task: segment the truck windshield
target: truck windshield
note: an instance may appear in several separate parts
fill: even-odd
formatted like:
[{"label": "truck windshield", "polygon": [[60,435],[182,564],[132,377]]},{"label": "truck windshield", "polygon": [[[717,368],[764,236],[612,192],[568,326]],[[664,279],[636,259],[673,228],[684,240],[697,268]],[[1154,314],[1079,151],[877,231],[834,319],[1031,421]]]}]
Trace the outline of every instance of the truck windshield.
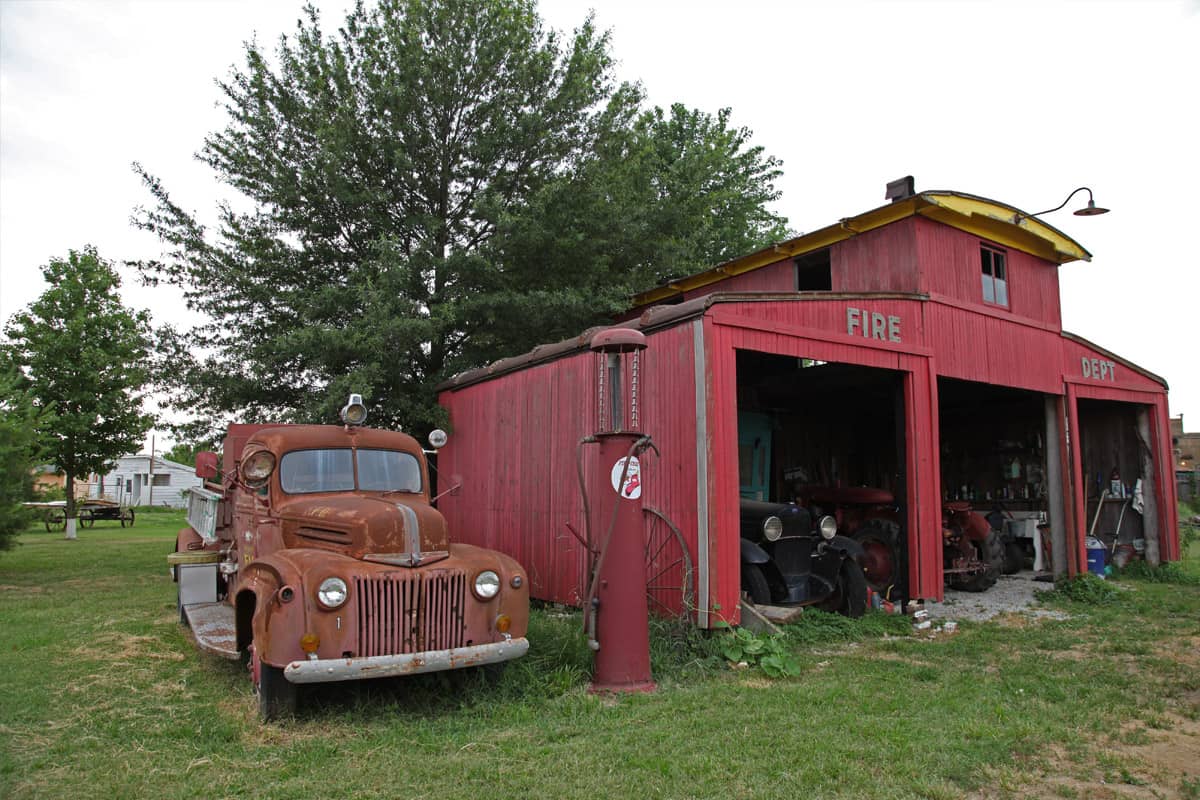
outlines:
[{"label": "truck windshield", "polygon": [[[354,450],[342,448],[335,449],[290,451],[283,456],[280,462],[280,480],[283,491],[292,494],[323,492],[352,491],[355,487],[353,464]],[[417,493],[421,491],[421,474],[419,462],[413,455],[403,452],[379,450],[358,450],[357,454],[358,466],[358,489],[369,491],[394,491]]]}]

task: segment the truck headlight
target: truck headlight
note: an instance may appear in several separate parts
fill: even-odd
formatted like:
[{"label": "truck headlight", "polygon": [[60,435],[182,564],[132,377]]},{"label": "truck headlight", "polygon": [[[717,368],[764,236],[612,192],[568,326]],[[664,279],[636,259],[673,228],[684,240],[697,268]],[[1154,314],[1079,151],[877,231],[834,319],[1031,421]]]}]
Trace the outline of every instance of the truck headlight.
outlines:
[{"label": "truck headlight", "polygon": [[244,459],[241,465],[241,470],[243,481],[252,488],[258,488],[265,484],[275,468],[276,462],[274,454],[266,450],[257,450]]},{"label": "truck headlight", "polygon": [[345,603],[348,595],[348,590],[345,581],[337,577],[331,577],[322,581],[317,591],[317,599],[322,606],[328,609],[336,609]]},{"label": "truck headlight", "polygon": [[488,570],[479,573],[475,578],[473,586],[473,590],[476,596],[482,600],[488,600],[496,596],[500,589],[501,584],[500,579],[496,572]]},{"label": "truck headlight", "polygon": [[827,540],[831,540],[837,533],[838,526],[836,519],[832,516],[823,516],[818,523],[819,530],[822,537]]},{"label": "truck headlight", "polygon": [[762,526],[763,534],[766,540],[772,542],[776,541],[782,536],[783,530],[783,521],[777,516],[769,516],[764,521]]}]

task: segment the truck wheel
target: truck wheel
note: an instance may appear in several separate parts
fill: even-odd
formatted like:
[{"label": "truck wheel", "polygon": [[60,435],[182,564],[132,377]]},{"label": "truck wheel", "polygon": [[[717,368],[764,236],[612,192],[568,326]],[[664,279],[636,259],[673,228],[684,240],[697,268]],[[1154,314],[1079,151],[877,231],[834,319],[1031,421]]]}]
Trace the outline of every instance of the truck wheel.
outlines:
[{"label": "truck wheel", "polygon": [[295,714],[297,706],[297,686],[286,680],[282,669],[262,662],[253,646],[251,644],[250,668],[258,699],[259,712],[262,719],[269,722]]},{"label": "truck wheel", "polygon": [[741,579],[742,589],[747,592],[752,602],[756,605],[770,604],[771,599],[770,589],[766,578],[762,570],[758,565],[743,563],[741,567]]},{"label": "truck wheel", "polygon": [[819,606],[824,610],[840,614],[850,618],[859,618],[864,615],[867,604],[868,583],[861,566],[851,558],[844,558],[839,571],[838,581],[835,591]]},{"label": "truck wheel", "polygon": [[1004,565],[1005,557],[1004,545],[998,532],[992,530],[987,535],[983,542],[972,542],[973,546],[977,549],[979,558],[987,566],[983,571],[960,582],[956,588],[971,592],[983,592],[990,588],[996,583]]},{"label": "truck wheel", "polygon": [[890,588],[895,587],[898,582],[901,559],[899,549],[899,525],[893,521],[882,519],[873,519],[866,521],[851,537],[864,547],[862,566],[868,585],[882,596],[887,596]]}]

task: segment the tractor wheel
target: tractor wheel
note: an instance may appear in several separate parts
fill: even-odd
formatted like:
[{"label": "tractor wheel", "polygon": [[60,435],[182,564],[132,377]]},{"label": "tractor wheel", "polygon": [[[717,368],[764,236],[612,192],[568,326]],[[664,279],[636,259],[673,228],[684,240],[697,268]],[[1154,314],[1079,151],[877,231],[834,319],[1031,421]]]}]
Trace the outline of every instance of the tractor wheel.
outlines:
[{"label": "tractor wheel", "polygon": [[286,679],[282,669],[262,662],[252,644],[250,656],[250,669],[257,696],[260,715],[264,721],[274,721],[287,716],[294,716],[297,706],[297,686]]},{"label": "tractor wheel", "polygon": [[765,605],[770,603],[771,597],[769,585],[763,572],[759,565],[742,563],[741,568],[741,583],[743,591],[747,592],[752,602],[756,605]]},{"label": "tractor wheel", "polygon": [[865,614],[867,603],[868,583],[862,568],[857,562],[850,558],[845,558],[839,570],[838,582],[834,592],[819,607],[823,610],[834,612],[850,618],[860,618]]},{"label": "tractor wheel", "polygon": [[992,530],[987,535],[984,541],[972,543],[977,550],[979,558],[987,565],[983,571],[964,580],[955,587],[962,590],[972,592],[983,592],[990,588],[996,583],[1004,565],[1005,557],[1004,545],[998,532]]},{"label": "tractor wheel", "polygon": [[893,521],[884,519],[872,519],[865,522],[851,537],[865,549],[862,565],[866,580],[869,586],[882,596],[889,597],[889,590],[899,583],[901,559],[899,544],[900,534],[899,525]]},{"label": "tractor wheel", "polygon": [[1004,563],[1002,571],[1005,575],[1017,574],[1024,567],[1025,551],[1019,542],[1015,541],[1009,541],[1004,544]]}]

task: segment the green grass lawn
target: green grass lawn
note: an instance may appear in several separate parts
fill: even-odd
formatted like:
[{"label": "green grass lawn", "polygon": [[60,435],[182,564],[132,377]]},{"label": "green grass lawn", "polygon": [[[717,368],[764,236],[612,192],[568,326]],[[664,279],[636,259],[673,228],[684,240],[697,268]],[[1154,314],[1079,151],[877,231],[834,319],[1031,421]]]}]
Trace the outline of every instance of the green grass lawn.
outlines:
[{"label": "green grass lawn", "polygon": [[245,667],[200,653],[177,621],[174,589],[164,560],[183,521],[178,514],[145,514],[131,530],[101,521],[72,541],[31,528],[14,551],[0,554],[0,797],[231,797],[743,798],[1200,797],[1200,548],[1172,574],[1109,582],[1113,592],[1086,587],[1048,600],[1071,618],[1039,621],[1014,616],[994,623],[962,623],[955,635],[913,636],[905,620],[875,615],[854,622],[816,612],[788,630],[786,644],[803,668],[799,677],[770,679],[757,669],[727,669],[707,638],[657,628],[652,653],[661,690],[652,695],[603,700],[585,693],[590,659],[575,616],[547,610],[534,614],[530,654],[497,677],[472,673],[322,687],[307,695],[298,720],[261,725]]}]

